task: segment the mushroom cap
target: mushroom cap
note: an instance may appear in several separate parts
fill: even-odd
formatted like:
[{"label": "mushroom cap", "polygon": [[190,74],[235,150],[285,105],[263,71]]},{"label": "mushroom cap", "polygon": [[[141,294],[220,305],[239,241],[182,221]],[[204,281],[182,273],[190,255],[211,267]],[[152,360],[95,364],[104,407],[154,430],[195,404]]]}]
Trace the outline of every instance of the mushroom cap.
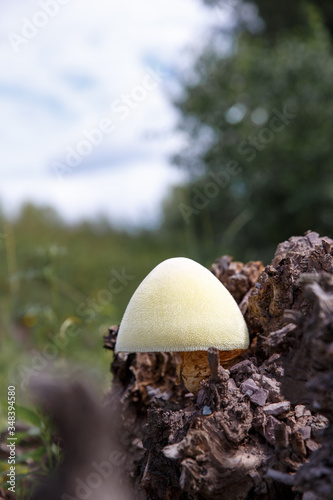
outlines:
[{"label": "mushroom cap", "polygon": [[230,293],[218,279],[204,267],[191,259],[180,257],[166,260],[159,264],[149,273],[136,290],[129,302],[120,325],[116,345],[116,352],[156,352],[208,350],[209,346],[221,350],[246,349],[249,345],[249,333],[243,316],[236,302]]}]

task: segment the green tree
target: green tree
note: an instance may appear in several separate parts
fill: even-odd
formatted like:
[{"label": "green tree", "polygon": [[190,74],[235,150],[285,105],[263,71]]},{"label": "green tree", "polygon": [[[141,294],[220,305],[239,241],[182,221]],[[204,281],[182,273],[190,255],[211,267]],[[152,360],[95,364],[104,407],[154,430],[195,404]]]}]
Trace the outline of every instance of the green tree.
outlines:
[{"label": "green tree", "polygon": [[196,241],[202,241],[206,232],[213,236],[215,248],[233,253],[238,258],[263,258],[268,262],[277,243],[295,234],[300,234],[309,229],[332,235],[333,203],[332,139],[333,135],[333,62],[329,38],[316,12],[310,10],[309,24],[312,31],[306,36],[280,36],[273,47],[265,38],[254,38],[245,34],[236,39],[229,55],[222,55],[211,47],[207,48],[197,62],[194,73],[183,83],[183,92],[176,105],[181,114],[180,127],[187,136],[189,144],[175,158],[175,163],[187,169],[193,176],[189,186],[176,189],[173,200],[165,206],[165,227],[180,232],[185,229],[195,235]]},{"label": "green tree", "polygon": [[[288,0],[281,0],[277,2],[270,0],[202,0],[206,5],[223,10],[227,9],[232,10],[233,17],[235,20],[234,27],[237,31],[241,29],[260,36],[263,36],[274,41],[277,36],[283,32],[288,34],[292,31],[296,33],[308,33],[311,27],[307,13],[307,7],[315,7],[321,16],[331,36],[333,36],[333,3],[329,0],[317,0],[313,1],[295,0],[291,2]],[[262,21],[259,24],[257,17]]]}]

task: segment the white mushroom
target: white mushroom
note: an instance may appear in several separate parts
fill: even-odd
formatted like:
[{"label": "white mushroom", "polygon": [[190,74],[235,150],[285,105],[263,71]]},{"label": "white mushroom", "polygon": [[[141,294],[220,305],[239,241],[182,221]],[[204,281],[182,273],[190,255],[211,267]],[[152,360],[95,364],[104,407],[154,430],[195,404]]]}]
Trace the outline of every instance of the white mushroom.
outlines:
[{"label": "white mushroom", "polygon": [[206,350],[210,347],[218,348],[221,365],[228,366],[249,346],[249,333],[244,319],[233,297],[220,281],[209,271],[201,265],[188,258],[179,257],[166,260],[154,268],[141,283],[133,295],[127,307],[120,325],[116,346],[116,352],[179,352],[182,359],[180,374],[188,390],[195,393],[199,390],[201,380],[210,376]]}]

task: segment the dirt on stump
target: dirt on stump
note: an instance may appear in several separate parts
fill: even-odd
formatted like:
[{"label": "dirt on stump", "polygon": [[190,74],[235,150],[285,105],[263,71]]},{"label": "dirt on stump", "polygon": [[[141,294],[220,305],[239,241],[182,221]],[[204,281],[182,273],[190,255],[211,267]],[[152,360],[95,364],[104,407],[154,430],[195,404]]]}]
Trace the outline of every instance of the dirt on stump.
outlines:
[{"label": "dirt on stump", "polygon": [[[228,256],[220,257],[212,266],[212,271],[234,296],[246,319],[251,335],[251,346],[236,365],[227,370],[219,365],[218,352],[212,348],[207,353],[212,376],[195,397],[177,382],[177,367],[181,360],[177,353],[149,353],[115,354],[111,367],[113,382],[105,401],[113,443],[126,455],[121,474],[123,483],[131,486],[133,499],[162,500],[210,500],[293,499],[314,500],[333,499],[333,240],[308,231],[303,237],[293,237],[278,246],[272,263],[264,268],[260,262],[239,263]],[[118,327],[112,327],[105,339],[105,347],[114,350]]]}]

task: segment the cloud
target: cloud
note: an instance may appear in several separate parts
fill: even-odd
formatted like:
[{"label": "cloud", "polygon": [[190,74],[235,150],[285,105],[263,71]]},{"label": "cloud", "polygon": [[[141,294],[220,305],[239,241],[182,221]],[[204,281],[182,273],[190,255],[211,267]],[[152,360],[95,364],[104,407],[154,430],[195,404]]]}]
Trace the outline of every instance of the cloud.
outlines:
[{"label": "cloud", "polygon": [[[2,202],[2,209],[7,213],[16,214],[22,200],[33,200],[38,206],[50,205],[57,209],[61,216],[70,223],[79,221],[83,218],[90,219],[99,214],[105,215],[115,226],[120,227],[125,225],[130,228],[134,228],[143,224],[147,227],[157,227],[161,214],[161,201],[167,194],[170,186],[183,182],[186,177],[182,172],[165,164],[157,165],[137,162],[116,170],[100,170],[93,172],[85,172],[78,176],[67,177],[62,184],[55,179],[41,178],[27,177],[24,182],[17,184],[15,179],[5,179],[0,185],[0,198]],[[135,198],[135,203],[130,202]]]},{"label": "cloud", "polygon": [[[165,91],[190,56],[183,50],[189,45],[199,50],[206,29],[216,22],[216,13],[205,8],[199,0],[93,0],[68,0],[67,4],[62,0],[22,0],[3,4],[0,25],[0,64],[7,69],[0,76],[0,135],[5,139],[0,154],[1,197],[6,199],[6,205],[16,207],[28,197],[39,202],[47,193],[50,202],[55,204],[63,214],[70,213],[76,217],[87,215],[81,199],[77,199],[77,193],[88,193],[90,215],[102,209],[97,197],[91,195],[91,185],[96,190],[105,191],[104,183],[113,170],[118,172],[117,189],[124,194],[117,207],[125,214],[144,213],[143,221],[148,215],[146,198],[150,197],[155,208],[157,198],[165,195],[167,187],[175,181],[174,170],[168,166],[167,157],[181,139],[169,134],[176,122],[176,114],[165,95]],[[84,131],[95,128],[104,117],[115,120],[115,131],[106,137],[77,168],[68,182],[74,194],[69,207],[67,195],[62,193],[52,172],[52,162],[64,160],[67,148],[75,148],[84,136]],[[142,82],[148,70],[160,71],[162,76],[156,88],[122,121],[112,111],[112,103],[132,93]],[[11,33],[22,35],[22,27],[37,20],[42,6],[58,3],[58,12],[25,44],[15,53],[8,38]],[[135,190],[129,194],[120,189],[120,177],[126,185],[126,171],[132,178],[144,178],[149,186],[145,199]],[[153,130],[158,131],[159,140],[146,140]],[[111,218],[114,212],[104,204],[103,208]]]}]

